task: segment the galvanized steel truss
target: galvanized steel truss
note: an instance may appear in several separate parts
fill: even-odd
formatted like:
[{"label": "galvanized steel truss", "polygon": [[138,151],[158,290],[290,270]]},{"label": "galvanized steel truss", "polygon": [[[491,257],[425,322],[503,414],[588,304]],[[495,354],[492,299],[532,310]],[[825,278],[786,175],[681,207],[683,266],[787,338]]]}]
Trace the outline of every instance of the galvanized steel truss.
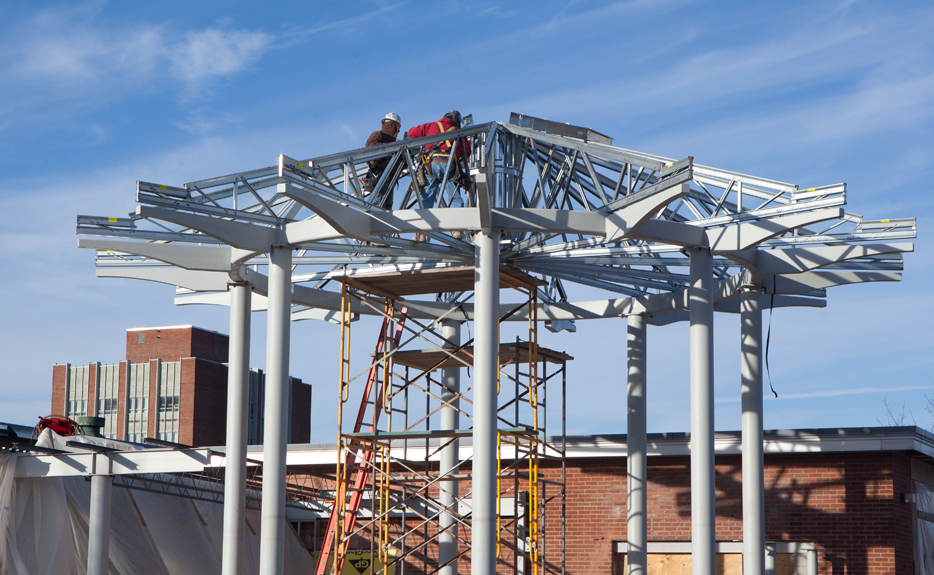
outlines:
[{"label": "galvanized steel truss", "polygon": [[[652,311],[665,312],[684,307],[651,302],[652,296],[684,292],[687,282],[685,246],[707,242],[715,253],[714,275],[731,296],[741,284],[762,284],[775,293],[804,297],[776,301],[776,305],[823,305],[824,288],[854,282],[898,280],[907,244],[881,243],[915,238],[914,219],[868,221],[841,208],[846,202],[845,184],[799,189],[796,185],[694,164],[692,157],[675,160],[495,122],[450,133],[471,143],[470,169],[483,183],[469,191],[467,205],[475,210],[420,210],[411,161],[424,146],[444,139],[437,135],[298,162],[282,155],[277,166],[175,186],[138,183],[136,213],[126,218],[78,217],[81,246],[96,247],[99,275],[161,280],[200,292],[224,291],[224,272],[210,279],[194,271],[225,272],[239,280],[240,265],[264,266],[269,245],[294,241],[293,282],[310,288],[308,305],[296,298],[296,320],[313,308],[336,310],[335,301],[317,291],[334,293],[333,278],[371,269],[420,269],[471,264],[474,254],[470,242],[453,238],[450,231],[481,228],[485,209],[493,225],[505,229],[501,259],[522,270],[548,278],[550,286],[540,290],[545,309],[559,303],[545,319],[581,319],[592,314],[566,305],[569,292],[615,296],[611,316],[627,309],[624,297],[646,299]],[[369,160],[387,156],[391,162],[372,194],[364,195],[360,182]],[[84,236],[137,240],[156,245],[199,244],[198,254],[182,262],[170,248],[89,239]],[[169,262],[193,272],[169,275],[149,268],[165,268]],[[403,192],[394,212],[385,204],[392,188]],[[463,294],[438,294],[439,303],[463,301]],[[432,243],[415,243],[412,238],[416,232],[426,232]],[[231,253],[209,252],[211,246],[232,245]],[[787,275],[798,281],[764,281],[774,275]],[[200,301],[213,304],[217,299],[201,295]],[[439,307],[424,308],[427,318]]]},{"label": "galvanized steel truss", "polygon": [[[269,279],[261,270],[276,247],[297,250],[292,259],[291,319],[347,320],[358,314],[380,314],[357,301],[341,315],[341,296],[333,280],[340,278],[366,279],[384,273],[470,267],[477,255],[470,233],[501,237],[499,261],[545,280],[535,308],[512,314],[514,304],[500,303],[500,317],[512,321],[543,321],[553,329],[573,329],[573,321],[641,314],[647,323],[661,325],[689,319],[690,253],[712,255],[713,310],[739,313],[739,295],[749,288],[772,297],[762,298],[762,307],[825,306],[826,288],[857,283],[901,280],[902,255],[913,250],[915,219],[871,220],[844,210],[847,186],[840,184],[802,188],[792,184],[695,164],[692,158],[670,159],[511,124],[494,122],[436,136],[304,160],[280,156],[276,166],[191,183],[181,187],[138,182],[136,211],[125,218],[78,216],[79,247],[97,249],[97,276],[154,280],[179,287],[176,304],[229,304],[228,285],[251,284],[254,310],[264,309]],[[471,143],[472,152],[467,162],[472,177],[464,209],[422,208],[414,169],[424,146],[454,138]],[[474,320],[471,289],[405,299],[409,319],[438,321],[456,312],[465,320]],[[389,165],[369,194],[362,185],[367,161],[389,157]]]}]

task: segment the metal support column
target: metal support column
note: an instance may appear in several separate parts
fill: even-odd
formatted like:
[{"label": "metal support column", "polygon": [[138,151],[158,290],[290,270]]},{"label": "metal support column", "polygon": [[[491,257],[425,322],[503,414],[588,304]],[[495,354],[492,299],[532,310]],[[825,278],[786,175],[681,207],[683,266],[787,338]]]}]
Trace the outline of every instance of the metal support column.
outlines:
[{"label": "metal support column", "polygon": [[222,575],[239,575],[242,570],[246,467],[250,340],[252,286],[246,282],[230,285],[230,323],[227,412],[226,457],[224,483],[224,514],[222,560]]},{"label": "metal support column", "polygon": [[715,571],[716,551],[715,528],[715,501],[713,371],[713,280],[712,254],[708,248],[690,248],[688,252],[690,259],[690,284],[689,294],[690,320],[691,461],[692,571],[693,575],[713,575]]},{"label": "metal support column", "polygon": [[[456,517],[457,508],[455,502],[458,495],[458,482],[452,479],[440,483],[439,503],[444,507],[453,509],[453,513],[443,513],[439,519],[439,528],[443,531],[439,536],[438,565],[450,562],[439,570],[439,575],[457,575],[457,561],[451,561],[458,553],[457,535],[458,531]],[[460,368],[442,368],[441,379],[441,401],[451,403],[440,409],[440,430],[455,430],[459,428]],[[459,442],[456,438],[452,443],[443,449],[440,454],[440,475],[457,473],[459,465]],[[442,345],[446,348],[455,348],[460,345],[460,322],[451,320],[442,321],[441,335],[448,341]]]},{"label": "metal support column", "polygon": [[749,575],[763,575],[765,568],[764,513],[763,404],[762,359],[762,330],[761,293],[757,286],[745,286],[741,295],[741,358],[742,446],[743,544],[743,573]]},{"label": "metal support column", "polygon": [[818,556],[818,549],[810,549],[806,551],[807,555],[807,575],[818,575],[819,571]]},{"label": "metal support column", "polygon": [[110,536],[111,532],[111,512],[113,476],[107,475],[93,475],[91,479],[91,489],[89,523],[88,558],[87,569],[88,575],[104,575],[108,574]]},{"label": "metal support column", "polygon": [[260,575],[282,575],[283,568],[285,517],[286,457],[288,436],[289,360],[291,291],[291,272],[292,250],[287,246],[274,246],[270,254],[268,293],[265,407],[261,525],[260,542]]},{"label": "metal support column", "polygon": [[481,232],[475,236],[476,253],[475,264],[475,361],[473,416],[472,530],[471,537],[471,575],[490,575],[495,573],[496,529],[496,452],[497,430],[496,418],[497,402],[499,276],[499,231],[494,230],[489,233]]},{"label": "metal support column", "polygon": [[627,407],[627,495],[628,511],[627,532],[628,548],[627,555],[629,575],[647,575],[647,569],[647,481],[646,436],[647,430],[646,397],[647,333],[644,315],[635,314],[627,316],[628,328],[627,346],[628,366]]}]

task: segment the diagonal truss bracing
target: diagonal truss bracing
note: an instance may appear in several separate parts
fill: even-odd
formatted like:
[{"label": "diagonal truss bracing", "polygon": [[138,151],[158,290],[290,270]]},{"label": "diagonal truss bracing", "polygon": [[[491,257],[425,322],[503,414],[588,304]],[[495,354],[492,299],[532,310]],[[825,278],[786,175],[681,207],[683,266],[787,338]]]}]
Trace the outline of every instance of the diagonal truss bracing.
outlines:
[{"label": "diagonal truss bracing", "polygon": [[[307,288],[295,300],[296,315],[314,308],[338,311],[335,278],[385,270],[422,270],[471,265],[474,246],[450,232],[480,229],[485,219],[505,232],[501,259],[519,269],[547,278],[550,287],[539,289],[544,319],[571,320],[618,314],[626,300],[647,300],[686,290],[688,260],[681,250],[692,245],[706,245],[714,249],[716,281],[743,276],[743,283],[762,283],[759,259],[783,252],[808,260],[829,248],[848,245],[874,248],[827,262],[817,270],[860,271],[885,282],[898,278],[902,253],[912,249],[910,244],[892,244],[916,237],[914,219],[868,220],[844,210],[847,186],[838,184],[801,189],[792,184],[696,164],[691,157],[677,160],[544,132],[512,124],[491,122],[451,133],[470,142],[473,152],[468,162],[475,183],[465,193],[467,209],[420,209],[412,161],[425,147],[452,135],[409,140],[306,160],[281,157],[275,166],[174,186],[138,182],[136,196],[138,209],[127,217],[78,217],[79,236],[104,236],[109,240],[82,240],[84,245],[98,249],[97,263],[99,275],[163,281],[183,288],[180,293],[222,291],[224,281],[258,277],[268,261],[266,245],[292,244],[297,250],[292,281]],[[197,244],[219,264],[180,262],[160,246]],[[366,161],[387,156],[391,162],[373,191],[365,195],[358,180],[367,173]],[[412,309],[413,317],[431,317],[452,303],[462,303],[461,294],[445,294]],[[190,273],[182,275],[168,271],[173,267],[219,273],[219,281],[209,284]],[[585,298],[580,306],[568,301],[568,293]],[[826,281],[808,295],[823,297]],[[416,233],[426,233],[430,242],[413,242]],[[610,297],[609,305],[591,305],[601,297]],[[222,303],[223,298],[201,298],[202,303]],[[781,273],[801,273],[791,266]],[[655,312],[676,311],[655,306]]]}]

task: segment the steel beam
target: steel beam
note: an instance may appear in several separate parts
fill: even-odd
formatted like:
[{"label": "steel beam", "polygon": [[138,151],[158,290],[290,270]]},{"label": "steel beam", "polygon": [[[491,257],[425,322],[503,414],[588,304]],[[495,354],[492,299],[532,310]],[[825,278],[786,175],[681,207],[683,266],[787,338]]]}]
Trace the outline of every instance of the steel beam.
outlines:
[{"label": "steel beam", "polygon": [[691,467],[692,571],[693,575],[714,575],[716,554],[715,527],[714,419],[713,386],[714,382],[713,359],[713,312],[714,306],[712,256],[710,249],[698,247],[687,250],[690,258],[691,287],[689,291],[690,311]]},{"label": "steel beam", "polygon": [[74,452],[66,454],[34,455],[20,455],[16,462],[15,478],[22,478],[84,476],[106,473],[110,475],[160,473],[202,472],[206,466],[221,466],[221,458],[207,449],[186,449],[172,450],[154,449],[137,451],[124,451],[109,453]]},{"label": "steel beam", "polygon": [[290,246],[275,246],[271,248],[268,284],[267,341],[266,360],[265,410],[260,548],[260,575],[283,575],[285,517],[286,473],[286,459],[288,432],[289,364],[291,289],[291,263],[292,251]]}]

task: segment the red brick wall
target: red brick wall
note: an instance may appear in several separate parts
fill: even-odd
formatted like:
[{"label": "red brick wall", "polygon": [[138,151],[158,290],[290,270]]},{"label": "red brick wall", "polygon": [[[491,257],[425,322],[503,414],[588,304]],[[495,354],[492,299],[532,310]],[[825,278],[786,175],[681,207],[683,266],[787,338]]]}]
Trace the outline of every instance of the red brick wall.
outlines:
[{"label": "red brick wall", "polygon": [[[906,460],[905,455],[891,452],[875,452],[802,456],[778,455],[766,456],[766,537],[771,538],[813,540],[821,549],[821,573],[896,573],[895,550],[906,547],[910,559],[911,526],[906,505],[900,503],[900,492],[896,492],[894,484],[896,459]],[[907,535],[899,530],[900,517],[904,518]],[[910,468],[901,472],[910,475]]]},{"label": "red brick wall", "polygon": [[895,573],[913,573],[913,535],[912,522],[915,520],[911,505],[900,504],[901,494],[913,492],[911,472],[911,459],[899,453],[891,453],[893,469],[893,499],[897,502],[894,506],[893,514],[895,545],[894,553]]},{"label": "red brick wall", "polygon": [[208,331],[195,328],[191,331],[191,349],[188,356],[201,358],[220,363],[224,363],[228,362],[228,353],[229,339],[227,335],[212,331]]},{"label": "red brick wall", "polygon": [[98,383],[100,375],[100,362],[93,362],[89,365],[88,376],[88,396],[87,416],[96,416],[97,414],[96,396],[98,389]]},{"label": "red brick wall", "polygon": [[[228,336],[194,327],[182,327],[178,328],[127,330],[126,349],[126,359],[132,362],[143,362],[157,358],[166,361],[176,361],[185,357],[198,357],[222,363],[228,361]],[[144,336],[144,343],[138,343],[139,334]]]},{"label": "red brick wall", "polygon": [[62,416],[66,416],[67,383],[69,364],[53,365],[53,375],[52,390],[51,409],[50,414]]},{"label": "red brick wall", "polygon": [[[165,361],[176,361],[180,358],[190,356],[190,334],[191,328],[178,328],[176,329],[151,329],[127,331],[126,348],[126,360],[135,363],[144,362],[154,359],[161,359]],[[144,338],[144,343],[139,343],[138,338],[141,334]]]},{"label": "red brick wall", "polygon": [[193,445],[194,431],[195,405],[195,368],[196,360],[193,358],[181,358],[180,363],[180,399],[178,443],[189,445]]},{"label": "red brick wall", "polygon": [[[812,541],[820,548],[820,573],[864,573],[868,574],[911,573],[911,525],[910,506],[900,503],[900,493],[910,491],[910,462],[904,454],[889,452],[864,453],[766,455],[766,539]],[[613,459],[573,460],[568,470],[568,568],[570,573],[612,574],[612,540],[626,540],[625,458]],[[649,541],[691,540],[690,503],[690,465],[688,457],[654,457],[649,459],[648,516]],[[716,470],[717,540],[742,540],[742,484],[740,456],[718,456]],[[553,524],[560,521],[560,509],[554,509],[547,520]],[[548,470],[549,478],[558,479],[558,470]]]},{"label": "red brick wall", "polygon": [[[766,454],[766,538],[770,540],[811,541],[819,548],[819,573],[830,575],[880,575],[913,573],[911,506],[900,502],[901,493],[911,493],[910,456],[901,452],[870,452],[858,453]],[[626,458],[569,459],[567,473],[567,571],[568,575],[612,574],[613,542],[626,540]],[[690,457],[649,457],[648,521],[649,541],[690,541]],[[716,477],[717,540],[742,540],[742,496],[741,457],[737,456],[717,456]],[[550,571],[560,572],[561,499],[556,499],[548,506],[544,525],[546,558]],[[433,566],[437,548],[432,544],[407,563],[406,572],[420,573],[423,557]],[[560,467],[550,466],[541,473],[545,479],[560,481]],[[499,571],[504,572],[512,551],[503,548]],[[459,573],[470,573],[469,559],[460,560]],[[465,495],[470,489],[470,481],[461,481],[460,492]],[[548,485],[546,496],[557,495],[558,486]],[[325,526],[324,519],[318,524],[319,542]],[[367,541],[356,541],[353,547],[368,548]],[[322,467],[319,471],[333,474],[333,468]]]},{"label": "red brick wall", "polygon": [[144,360],[143,363],[148,361],[150,368],[149,401],[147,433],[147,437],[153,438],[157,437],[156,431],[159,413],[159,407],[158,398],[160,368],[158,358],[151,360]]},{"label": "red brick wall", "polygon": [[311,410],[312,390],[310,385],[302,383],[302,379],[292,378],[292,402],[291,411],[292,415],[291,428],[291,443],[308,443],[310,440],[310,424]]},{"label": "red brick wall", "polygon": [[119,364],[118,402],[117,415],[116,438],[120,440],[126,440],[125,429],[127,410],[127,395],[128,373],[128,363],[122,360]]},{"label": "red brick wall", "polygon": [[[197,382],[197,386],[193,386],[190,391],[192,398],[191,404],[192,410],[188,415],[192,436],[188,444],[196,446],[221,446],[226,444],[227,385],[228,369],[226,365],[198,358],[183,359],[183,374],[187,364],[192,364],[194,378]],[[186,418],[184,394],[187,392],[183,389],[182,410],[182,422]]]}]

